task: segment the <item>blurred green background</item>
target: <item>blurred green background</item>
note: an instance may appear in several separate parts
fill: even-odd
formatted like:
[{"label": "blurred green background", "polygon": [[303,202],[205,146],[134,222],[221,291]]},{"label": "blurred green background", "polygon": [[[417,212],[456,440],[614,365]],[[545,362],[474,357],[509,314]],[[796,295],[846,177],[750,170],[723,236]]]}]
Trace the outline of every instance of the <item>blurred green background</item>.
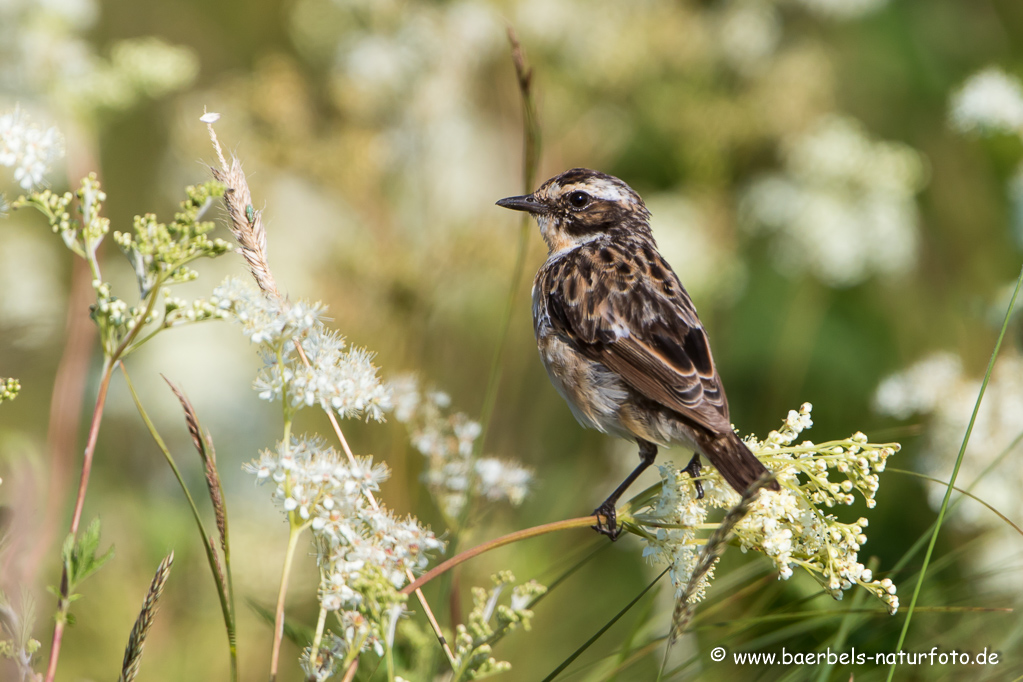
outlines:
[{"label": "blurred green background", "polygon": [[[521,192],[521,108],[505,32],[513,25],[533,67],[543,139],[540,180],[579,165],[621,176],[649,202],[655,236],[701,311],[740,432],[764,435],[804,400],[814,403],[814,441],[842,438],[855,431],[905,444],[891,466],[947,478],[1020,265],[1023,225],[1019,134],[967,134],[950,126],[950,101],[967,78],[990,65],[1023,75],[1023,5],[1015,0],[839,0],[415,2],[361,0],[235,1],[15,0],[0,7],[0,114],[18,105],[66,136],[67,157],[49,177],[54,190],[72,187],[88,169],[99,172],[113,229],[127,229],[136,213],[173,214],[184,185],[205,181],[213,154],[199,117],[205,107],[223,115],[216,127],[224,145],[242,159],[268,228],[271,266],[288,296],[327,302],[337,330],[374,351],[385,378],[411,371],[451,396],[453,408],[478,418],[513,268],[519,217],[492,206],[496,199]],[[141,666],[146,680],[224,679],[228,666],[218,604],[190,513],[116,376],[84,517],[100,516],[117,558],[86,585],[63,650],[58,680],[99,679],[113,676],[155,564],[172,548],[178,558]],[[23,393],[0,409],[0,496],[21,535],[3,559],[5,591],[23,581],[38,598],[36,637],[49,646],[52,599],[43,589],[59,579],[57,555],[73,498],[47,499],[52,471],[47,435],[52,385],[68,342],[64,326],[72,258],[36,215],[22,210],[0,221],[0,376],[18,376]],[[197,489],[203,484],[176,402],[158,375],[162,373],[186,390],[215,440],[228,495],[239,600],[273,604],[288,530],[268,497],[239,466],[279,438],[279,413],[248,389],[259,362],[237,328],[211,323],[164,334],[128,363],[145,401]],[[635,447],[580,428],[549,383],[536,355],[528,306],[530,280],[546,252],[532,225],[526,267],[511,325],[497,407],[484,451],[534,468],[535,488],[520,509],[497,505],[462,542],[463,548],[509,531],[588,513],[635,463]],[[819,679],[817,668],[737,668],[708,660],[709,648],[809,651],[834,641],[842,608],[800,573],[787,582],[775,581],[766,558],[727,553],[708,598],[721,605],[672,655],[690,664],[676,679]],[[602,552],[537,608],[533,632],[512,634],[495,652],[515,666],[505,679],[540,680],[660,571],[642,561],[639,544],[629,537]],[[919,604],[1000,608],[1020,602],[1021,539],[994,515],[968,500],[944,529]],[[900,667],[897,679],[1017,679],[1023,620],[1014,612],[917,612],[905,650],[1001,650],[997,668]],[[930,525],[943,488],[888,471],[872,511],[858,503],[836,514],[871,519],[860,561],[876,555],[882,576]],[[440,516],[419,481],[422,459],[394,420],[386,425],[350,423],[345,432],[356,450],[386,460],[394,472],[381,498],[442,531]],[[465,565],[459,581],[464,609],[470,588],[505,567],[523,579],[550,580],[601,543],[590,531],[572,531],[496,552]],[[973,478],[1023,430],[1019,375],[1007,364],[968,456]],[[875,392],[884,379],[941,350],[953,354],[962,370],[915,409],[875,410]],[[671,606],[667,588],[627,615],[562,678],[586,680],[626,640],[664,634]],[[1020,524],[1023,466],[1012,452],[974,492]],[[269,660],[270,628],[243,605],[239,644],[243,679],[263,679]],[[873,652],[893,651],[904,616],[876,613],[854,617],[846,645]],[[288,614],[311,624],[315,617],[315,566],[300,553]],[[66,479],[74,483],[100,359],[94,350]],[[201,296],[229,274],[247,276],[239,258],[211,262],[188,291]],[[614,679],[652,680],[662,652],[657,649]],[[106,276],[130,288],[131,272],[108,242]],[[919,554],[894,579],[906,609],[921,559]],[[827,679],[882,679],[883,669],[838,666]],[[300,680],[296,649],[286,643],[281,680]],[[1014,362],[1022,339],[1014,322],[1002,351]],[[305,413],[299,428],[327,432],[326,420]],[[130,53],[124,43],[152,36],[164,42]],[[799,611],[819,614],[782,620],[741,620]],[[684,464],[689,454],[671,451],[658,458]]]}]

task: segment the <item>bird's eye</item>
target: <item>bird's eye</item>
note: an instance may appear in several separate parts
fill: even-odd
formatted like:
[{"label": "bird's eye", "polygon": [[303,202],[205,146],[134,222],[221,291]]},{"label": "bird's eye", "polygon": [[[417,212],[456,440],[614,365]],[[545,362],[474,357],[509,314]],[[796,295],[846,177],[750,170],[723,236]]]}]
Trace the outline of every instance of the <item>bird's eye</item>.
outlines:
[{"label": "bird's eye", "polygon": [[570,194],[568,198],[571,205],[576,208],[581,208],[587,205],[590,201],[591,197],[586,193],[582,191],[575,191]]}]

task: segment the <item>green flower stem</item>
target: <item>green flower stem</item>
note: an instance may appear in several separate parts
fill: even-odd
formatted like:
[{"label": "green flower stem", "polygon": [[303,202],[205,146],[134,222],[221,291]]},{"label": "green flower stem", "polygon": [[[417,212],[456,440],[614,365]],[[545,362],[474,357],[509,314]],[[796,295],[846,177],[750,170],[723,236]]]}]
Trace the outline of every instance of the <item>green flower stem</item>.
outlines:
[{"label": "green flower stem", "polygon": [[284,614],[287,591],[293,560],[299,537],[307,524],[296,523],[297,515],[293,512],[289,513],[290,528],[289,539],[282,573],[275,618],[274,638],[270,669],[270,682],[276,681],[279,660],[280,649],[282,641],[284,626]]},{"label": "green flower stem", "polygon": [[206,552],[208,562],[215,581],[228,639],[231,671],[231,679],[237,681],[237,656],[235,611],[228,551],[226,542],[224,547],[226,580],[219,570],[215,549],[208,533],[205,528],[198,508],[169,449],[157,430],[143,406],[126,369],[122,362],[121,370],[138,412],[148,430],[173,472],[185,496],[194,518]]},{"label": "green flower stem", "polygon": [[529,528],[508,534],[487,542],[465,551],[440,564],[401,590],[401,594],[408,595],[415,591],[419,590],[422,586],[460,564],[479,555],[497,548],[523,540],[562,530],[594,526],[598,521],[597,516],[586,516],[547,524]]},{"label": "green flower stem", "polygon": [[[1000,332],[990,358],[984,378],[951,476],[942,503],[920,571],[920,576],[916,583],[903,627],[895,650],[901,650],[906,637],[926,573],[954,487],[977,416],[998,354],[1013,312],[1018,294],[1023,283],[1023,268],[1021,270],[1016,286],[1006,312]],[[891,665],[887,677],[887,682],[891,682],[895,671],[895,664]]]}]

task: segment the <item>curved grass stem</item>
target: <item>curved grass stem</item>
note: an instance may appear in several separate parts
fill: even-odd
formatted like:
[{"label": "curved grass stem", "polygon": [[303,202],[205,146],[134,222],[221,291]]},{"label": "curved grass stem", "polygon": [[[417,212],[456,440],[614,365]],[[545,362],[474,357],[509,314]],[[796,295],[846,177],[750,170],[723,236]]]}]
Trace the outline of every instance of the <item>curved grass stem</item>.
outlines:
[{"label": "curved grass stem", "polygon": [[577,528],[590,527],[596,524],[598,520],[596,516],[587,516],[546,524],[514,532],[484,543],[461,553],[442,563],[402,589],[401,593],[407,595],[419,590],[422,586],[453,568],[466,561],[494,549],[526,539],[562,530]]}]

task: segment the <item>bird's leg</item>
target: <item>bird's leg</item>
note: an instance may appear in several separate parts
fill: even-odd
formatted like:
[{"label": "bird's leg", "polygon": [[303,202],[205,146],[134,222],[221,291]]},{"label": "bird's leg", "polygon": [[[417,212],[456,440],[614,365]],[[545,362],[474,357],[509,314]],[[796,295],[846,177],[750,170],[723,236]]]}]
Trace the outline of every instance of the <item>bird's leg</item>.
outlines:
[{"label": "bird's leg", "polygon": [[[592,527],[599,532],[608,536],[612,541],[616,540],[620,532],[617,525],[616,508],[617,501],[630,485],[654,462],[657,452],[657,447],[650,442],[639,440],[639,455],[642,461],[602,504],[592,513],[598,517],[597,525]],[[603,523],[601,517],[605,518]]]},{"label": "bird's leg", "polygon": [[695,452],[688,465],[683,470],[693,479],[697,493],[697,499],[702,499],[704,496],[704,492],[702,483],[699,479],[702,467],[699,453]]}]

